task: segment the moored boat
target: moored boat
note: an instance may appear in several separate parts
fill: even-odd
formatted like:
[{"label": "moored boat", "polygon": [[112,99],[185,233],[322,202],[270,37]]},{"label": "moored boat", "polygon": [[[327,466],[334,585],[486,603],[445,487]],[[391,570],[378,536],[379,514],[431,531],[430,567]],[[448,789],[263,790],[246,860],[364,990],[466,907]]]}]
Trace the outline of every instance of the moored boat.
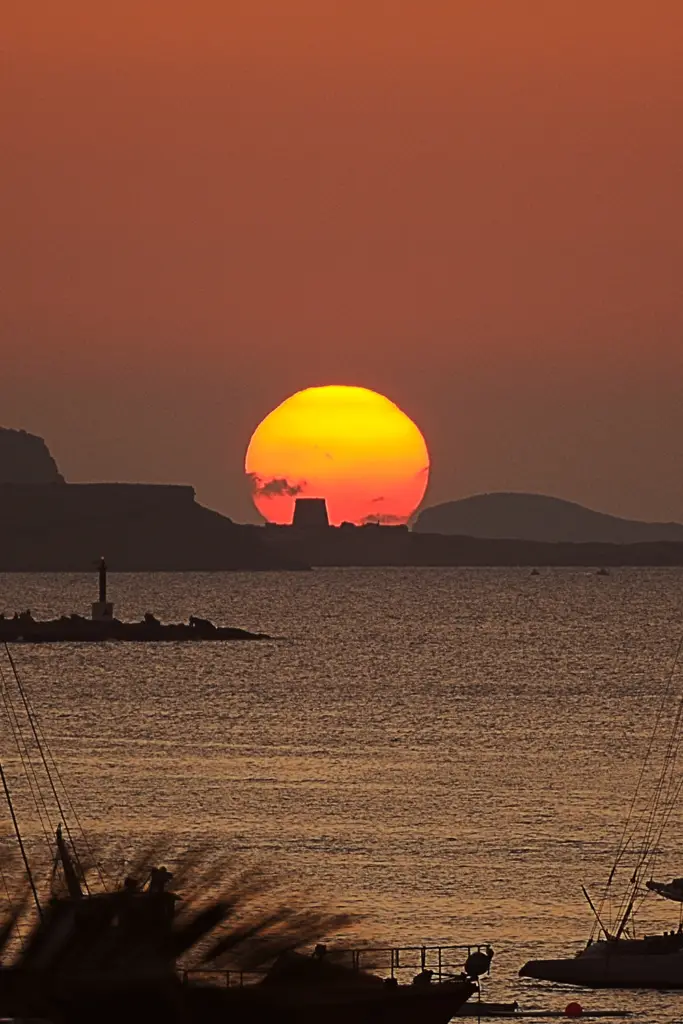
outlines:
[{"label": "moored boat", "polygon": [[[187,1024],[225,1024],[256,1024],[276,1020],[283,1024],[348,1024],[350,1017],[355,1024],[446,1024],[478,987],[474,977],[487,969],[491,956],[470,957],[470,973],[432,982],[430,970],[423,970],[410,985],[387,981],[355,966],[329,964],[319,955],[297,956],[295,950],[347,926],[349,918],[280,904],[268,905],[268,887],[261,875],[232,875],[222,892],[199,890],[196,901],[184,899],[177,914],[178,894],[171,889],[172,874],[149,857],[141,857],[133,874],[118,885],[105,878],[87,844],[88,859],[95,865],[102,884],[97,885],[78,854],[77,845],[67,824],[45,837],[54,862],[49,895],[35,877],[7,779],[0,764],[0,777],[22,857],[27,888],[8,895],[9,911],[0,925],[0,1017],[38,1018],[63,1024],[166,1021]],[[25,713],[25,727],[32,735],[38,750],[27,749],[19,732],[15,733],[23,764],[37,783],[42,767],[47,783],[36,791],[48,820],[71,804],[13,658],[7,653],[19,699],[11,714],[17,725],[19,704]],[[217,965],[241,972],[260,971],[255,983],[237,987],[213,984],[178,969],[188,955],[208,973]],[[188,854],[180,863],[177,879],[213,878],[217,885],[216,864],[209,873],[201,871],[198,859]],[[35,905],[31,926],[25,917],[29,891]],[[21,921],[21,944],[12,943]],[[13,701],[9,686],[4,697]]]},{"label": "moored boat", "polygon": [[[645,758],[604,890],[596,906],[584,886],[583,893],[594,917],[593,931],[585,947],[572,957],[528,961],[519,971],[519,976],[558,983],[591,987],[683,989],[683,906],[675,929],[662,934],[636,935],[636,918],[652,895],[683,905],[683,878],[675,878],[670,882],[658,882],[652,876],[661,853],[666,830],[683,789],[683,777],[677,760],[683,736],[683,692],[675,702],[672,689],[683,644],[682,637],[662,697]],[[647,768],[653,767],[657,755],[662,761],[653,772],[651,792],[647,792]],[[614,886],[619,874],[625,884]],[[658,739],[662,748],[658,756]],[[617,914],[611,913],[613,903]]]},{"label": "moored boat", "polygon": [[520,969],[519,976],[563,984],[596,988],[626,988],[683,989],[683,935],[677,933],[648,936],[638,939],[602,939],[589,944],[574,957],[529,961]]}]

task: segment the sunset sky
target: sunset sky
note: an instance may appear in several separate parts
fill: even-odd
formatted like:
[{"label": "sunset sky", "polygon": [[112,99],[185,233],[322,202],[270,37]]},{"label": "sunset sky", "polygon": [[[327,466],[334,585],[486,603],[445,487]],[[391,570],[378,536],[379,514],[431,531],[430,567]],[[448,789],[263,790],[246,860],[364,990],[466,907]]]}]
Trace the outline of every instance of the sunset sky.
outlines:
[{"label": "sunset sky", "polygon": [[626,516],[683,520],[683,2],[676,0],[219,0],[95,3],[90,0],[5,0],[0,65],[0,423],[45,435],[66,478],[191,482],[200,500],[240,520],[256,517],[243,471],[245,448],[258,422],[287,396],[309,386],[342,383],[372,388],[396,402],[422,429],[432,458],[428,504],[486,490],[538,490]]}]

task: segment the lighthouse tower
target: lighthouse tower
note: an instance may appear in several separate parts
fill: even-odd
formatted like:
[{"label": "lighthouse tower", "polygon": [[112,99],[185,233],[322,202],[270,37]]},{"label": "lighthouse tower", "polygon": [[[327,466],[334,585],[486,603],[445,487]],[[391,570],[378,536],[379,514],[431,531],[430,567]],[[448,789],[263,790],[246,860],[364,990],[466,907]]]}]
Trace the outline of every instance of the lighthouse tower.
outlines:
[{"label": "lighthouse tower", "polygon": [[92,612],[91,616],[93,621],[102,622],[111,621],[113,617],[114,604],[107,601],[107,566],[104,558],[102,557],[99,564],[99,600],[92,603]]}]

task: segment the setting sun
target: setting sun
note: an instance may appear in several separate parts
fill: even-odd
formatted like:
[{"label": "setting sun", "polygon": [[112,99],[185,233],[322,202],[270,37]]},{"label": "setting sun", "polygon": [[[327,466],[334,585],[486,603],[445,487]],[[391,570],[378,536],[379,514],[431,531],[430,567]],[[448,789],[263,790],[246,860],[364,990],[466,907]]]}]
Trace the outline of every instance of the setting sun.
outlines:
[{"label": "setting sun", "polygon": [[429,454],[421,432],[408,416],[386,397],[365,388],[337,385],[305,389],[286,399],[263,420],[252,435],[246,455],[245,470],[251,480],[253,499],[258,510],[268,522],[283,524],[291,523],[296,496],[326,498],[330,522],[335,526],[343,522],[405,524],[421,503],[428,482]]}]

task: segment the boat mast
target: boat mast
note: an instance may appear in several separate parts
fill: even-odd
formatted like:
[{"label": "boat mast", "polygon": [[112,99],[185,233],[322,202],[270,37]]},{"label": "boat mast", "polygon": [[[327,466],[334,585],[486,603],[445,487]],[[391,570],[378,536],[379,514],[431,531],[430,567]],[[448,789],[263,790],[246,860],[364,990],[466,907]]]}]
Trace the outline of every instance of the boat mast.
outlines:
[{"label": "boat mast", "polygon": [[[68,820],[53,777],[53,771],[65,794],[67,803],[70,807],[78,824],[80,824],[65,788],[53,756],[36,718],[35,713],[26,693],[8,645],[5,641],[5,649],[31,732],[43,765],[43,769],[60,817],[63,823],[73,851],[73,858],[69,857],[70,862],[75,859],[77,868],[80,872],[86,891],[89,891],[85,875],[68,822]],[[98,873],[103,884],[105,883],[99,868]],[[106,566],[104,584],[106,589]],[[64,862],[64,858],[60,855],[60,859]]]},{"label": "boat mast", "polygon": [[635,902],[635,894],[630,900],[623,914],[614,939],[620,939],[627,925],[633,911]]},{"label": "boat mast", "polygon": [[[646,781],[646,773],[655,756],[655,743],[672,704],[674,681],[683,651],[683,635],[681,635],[661,698],[626,819],[615,853],[612,867],[599,904],[599,911],[603,910],[618,867],[631,847],[636,856],[636,863],[630,879],[630,885],[618,911],[614,939],[621,938],[635,914],[642,876],[648,871],[652,872],[664,831],[683,788],[683,778],[676,779],[677,762],[683,741],[683,693],[679,694],[676,710],[665,747],[661,769],[655,779],[654,790],[648,807],[637,813],[637,803]],[[642,825],[643,831],[642,839],[636,843],[636,833]],[[593,907],[597,922],[602,927],[598,914]]]},{"label": "boat mast", "polygon": [[606,939],[609,940],[613,937],[603,923],[601,919],[600,915],[593,902],[585,886],[581,886],[584,895],[593,913],[600,928],[604,934]]},{"label": "boat mast", "polygon": [[42,911],[35,884],[21,834],[3,768],[0,762],[0,776],[11,816],[16,836],[22,857],[37,911],[42,920]]}]

